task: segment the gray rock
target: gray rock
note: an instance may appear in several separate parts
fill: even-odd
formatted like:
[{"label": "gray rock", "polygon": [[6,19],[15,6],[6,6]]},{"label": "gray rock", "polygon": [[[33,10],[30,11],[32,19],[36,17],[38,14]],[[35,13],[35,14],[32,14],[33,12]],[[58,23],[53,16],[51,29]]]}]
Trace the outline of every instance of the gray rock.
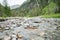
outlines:
[{"label": "gray rock", "polygon": [[[16,36],[18,33],[20,38],[22,34],[22,37],[23,35],[22,39],[18,38],[20,40],[46,40],[44,39],[49,40],[53,38],[53,40],[60,40],[60,31],[59,33],[60,27],[60,18],[44,18],[38,17],[35,17],[31,18],[12,18],[4,22],[0,22],[0,29],[2,28],[6,29],[2,31],[4,32],[0,32],[0,38],[3,38],[4,36],[4,39],[9,40],[11,35],[12,39],[12,40],[16,40],[17,36]],[[9,35],[9,37],[7,36],[6,35],[7,32]],[[28,27],[28,29],[24,29],[27,27]],[[37,28],[38,29],[33,29],[33,28]],[[8,39],[5,38],[8,37]],[[32,28],[32,29],[31,30],[31,28]],[[2,30],[0,30],[0,31],[1,31]],[[46,34],[46,35],[45,36],[45,34]],[[52,36],[53,36],[53,37],[52,38]],[[57,37],[57,38],[56,39],[56,37]]]}]

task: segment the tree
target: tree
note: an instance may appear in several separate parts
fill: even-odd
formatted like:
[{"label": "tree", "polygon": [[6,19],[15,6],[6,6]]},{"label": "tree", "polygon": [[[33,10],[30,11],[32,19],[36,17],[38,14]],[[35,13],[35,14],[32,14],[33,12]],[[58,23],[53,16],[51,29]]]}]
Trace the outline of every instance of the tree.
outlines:
[{"label": "tree", "polygon": [[2,16],[2,5],[0,3],[0,16]]},{"label": "tree", "polygon": [[4,12],[3,9],[4,11],[4,7],[0,4],[0,16],[1,18],[3,16],[3,12]]},{"label": "tree", "polygon": [[59,8],[58,12],[60,13],[60,0],[57,1],[57,0],[56,1],[56,2],[58,6],[58,10]]},{"label": "tree", "polygon": [[8,8],[8,5],[7,0],[5,0],[3,1],[4,5],[4,14],[7,16],[11,16],[11,11],[9,6]]}]

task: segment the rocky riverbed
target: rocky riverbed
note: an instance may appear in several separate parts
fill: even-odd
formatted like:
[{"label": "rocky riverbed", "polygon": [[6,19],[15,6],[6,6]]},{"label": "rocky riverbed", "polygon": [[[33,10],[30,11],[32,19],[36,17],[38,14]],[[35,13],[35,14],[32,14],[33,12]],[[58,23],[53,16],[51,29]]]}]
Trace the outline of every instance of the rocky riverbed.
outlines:
[{"label": "rocky riverbed", "polygon": [[0,22],[0,40],[60,40],[60,18],[44,18],[38,17],[35,17],[31,18],[12,18],[14,19],[10,18],[7,20]]}]

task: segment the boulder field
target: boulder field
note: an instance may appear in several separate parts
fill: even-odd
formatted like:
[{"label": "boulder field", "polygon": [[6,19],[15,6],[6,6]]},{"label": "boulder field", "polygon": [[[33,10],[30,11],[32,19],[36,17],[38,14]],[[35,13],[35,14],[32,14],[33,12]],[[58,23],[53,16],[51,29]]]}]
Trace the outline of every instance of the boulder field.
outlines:
[{"label": "boulder field", "polygon": [[12,18],[14,19],[10,18],[7,20],[0,22],[0,40],[60,40],[60,18],[44,18],[38,17],[26,18],[20,17],[22,18]]}]

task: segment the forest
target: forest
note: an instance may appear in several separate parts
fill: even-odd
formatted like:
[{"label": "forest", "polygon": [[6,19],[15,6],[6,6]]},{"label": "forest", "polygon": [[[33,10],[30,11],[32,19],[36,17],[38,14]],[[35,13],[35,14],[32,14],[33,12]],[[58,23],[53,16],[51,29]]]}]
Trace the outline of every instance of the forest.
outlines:
[{"label": "forest", "polygon": [[[11,9],[8,5],[7,0],[4,0],[4,6],[0,4],[0,17],[32,17],[37,16],[48,17],[53,17],[57,18],[55,17],[60,18],[59,14],[60,16],[60,0],[28,0],[23,3],[20,7],[13,9]],[[49,16],[49,15],[50,15],[51,16]]]}]

